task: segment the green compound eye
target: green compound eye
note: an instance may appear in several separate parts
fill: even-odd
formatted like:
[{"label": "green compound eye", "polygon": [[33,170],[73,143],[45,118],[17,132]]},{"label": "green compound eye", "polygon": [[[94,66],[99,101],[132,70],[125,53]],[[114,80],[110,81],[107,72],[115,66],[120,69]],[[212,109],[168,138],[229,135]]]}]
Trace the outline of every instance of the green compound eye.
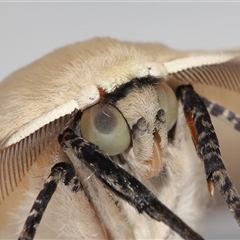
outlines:
[{"label": "green compound eye", "polygon": [[156,89],[158,94],[159,104],[161,108],[165,111],[166,117],[167,130],[169,131],[173,126],[175,123],[177,119],[178,109],[178,103],[175,94],[169,85],[164,82],[161,82],[156,85]]},{"label": "green compound eye", "polygon": [[82,117],[80,122],[80,126],[82,137],[88,141],[93,143],[97,145],[100,149],[107,153],[110,157],[121,153],[128,148],[131,142],[129,127],[124,118],[117,108],[112,105],[106,104],[97,104],[83,111]]}]

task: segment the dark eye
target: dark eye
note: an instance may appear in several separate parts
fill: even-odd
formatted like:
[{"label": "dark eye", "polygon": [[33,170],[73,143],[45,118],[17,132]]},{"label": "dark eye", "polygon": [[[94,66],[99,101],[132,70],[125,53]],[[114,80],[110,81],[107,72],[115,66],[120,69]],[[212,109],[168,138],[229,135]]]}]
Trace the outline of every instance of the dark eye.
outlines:
[{"label": "dark eye", "polygon": [[91,142],[97,145],[100,149],[104,151],[111,156],[116,155],[122,152],[127,149],[130,144],[131,140],[129,128],[124,118],[117,108],[112,105],[106,104],[97,104],[83,111],[82,117],[80,122],[80,126],[82,137]]}]

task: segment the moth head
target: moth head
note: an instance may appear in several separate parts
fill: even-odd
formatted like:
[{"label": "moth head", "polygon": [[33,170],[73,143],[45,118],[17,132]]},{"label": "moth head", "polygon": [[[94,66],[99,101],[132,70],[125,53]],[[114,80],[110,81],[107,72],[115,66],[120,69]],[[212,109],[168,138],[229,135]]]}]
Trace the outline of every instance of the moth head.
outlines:
[{"label": "moth head", "polygon": [[168,84],[162,80],[151,77],[146,77],[141,79],[134,79],[128,83],[116,89],[112,92],[104,95],[99,103],[88,108],[83,111],[79,123],[80,131],[83,138],[97,145],[103,151],[116,160],[120,158],[114,156],[121,156],[121,160],[124,159],[128,164],[131,171],[145,178],[150,178],[158,175],[163,166],[163,156],[167,143],[167,133],[172,128],[176,121],[177,117],[177,100],[175,94]]}]

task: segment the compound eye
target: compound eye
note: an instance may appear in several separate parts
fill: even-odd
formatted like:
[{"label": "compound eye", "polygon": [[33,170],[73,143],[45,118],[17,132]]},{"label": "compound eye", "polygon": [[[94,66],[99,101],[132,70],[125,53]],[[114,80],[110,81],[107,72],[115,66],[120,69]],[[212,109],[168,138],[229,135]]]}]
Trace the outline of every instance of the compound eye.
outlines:
[{"label": "compound eye", "polygon": [[102,150],[108,154],[109,156],[113,156],[121,153],[128,148],[131,142],[129,127],[124,118],[117,108],[112,105],[106,104],[98,104],[84,110],[82,116],[80,123],[80,128],[82,136],[86,140],[95,144]]},{"label": "compound eye", "polygon": [[165,111],[166,116],[167,130],[169,131],[174,125],[177,119],[178,108],[178,104],[177,99],[175,94],[171,88],[168,84],[164,82],[161,82],[156,85],[160,107],[161,108]]}]

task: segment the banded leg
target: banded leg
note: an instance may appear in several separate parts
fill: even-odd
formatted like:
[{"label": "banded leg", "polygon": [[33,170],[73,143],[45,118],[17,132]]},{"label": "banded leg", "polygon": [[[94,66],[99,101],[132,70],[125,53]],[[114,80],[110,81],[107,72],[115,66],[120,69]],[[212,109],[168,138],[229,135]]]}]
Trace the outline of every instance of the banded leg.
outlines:
[{"label": "banded leg", "polygon": [[40,222],[44,212],[46,209],[48,204],[56,189],[57,185],[60,180],[67,186],[70,185],[72,192],[77,192],[81,189],[81,185],[72,167],[69,163],[61,162],[54,165],[51,170],[51,173],[48,178],[42,189],[38,195],[31,209],[18,240],[30,240],[34,238],[38,225]]},{"label": "banded leg", "polygon": [[219,145],[217,137],[208,112],[202,100],[199,96],[193,89],[191,85],[185,85],[187,86],[182,86],[177,89],[177,95],[180,99],[183,105],[184,111],[185,116],[189,127],[196,150],[199,156],[203,161],[205,168],[206,177],[208,184],[210,195],[213,196],[214,192],[214,185],[217,186],[222,196],[225,200],[230,210],[233,214],[240,227],[240,196],[227,173],[227,172],[223,163]]},{"label": "banded leg", "polygon": [[133,176],[113,162],[104,152],[100,151],[96,145],[91,143],[76,135],[71,130],[67,130],[61,135],[60,135],[58,140],[64,151],[75,165],[80,161],[84,162],[92,171],[100,181],[114,193],[137,209],[139,213],[145,212],[152,218],[158,221],[162,221],[163,222],[185,239],[195,239],[197,240],[204,239],[196,233],[179,218],[175,214],[159,201],[155,195]]}]

